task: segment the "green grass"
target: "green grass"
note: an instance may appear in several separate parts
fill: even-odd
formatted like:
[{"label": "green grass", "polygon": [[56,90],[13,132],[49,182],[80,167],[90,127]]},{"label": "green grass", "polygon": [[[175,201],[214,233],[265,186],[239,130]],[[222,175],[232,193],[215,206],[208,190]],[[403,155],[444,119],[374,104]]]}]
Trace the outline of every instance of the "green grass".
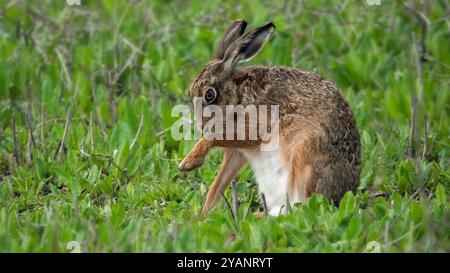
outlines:
[{"label": "green grass", "polygon": [[[85,252],[265,252],[366,252],[375,251],[398,252],[449,252],[450,134],[450,38],[447,13],[450,7],[447,1],[433,1],[425,13],[430,22],[425,41],[430,60],[417,65],[420,36],[420,24],[395,1],[382,1],[381,6],[370,6],[364,1],[243,1],[239,4],[219,1],[145,1],[82,1],[81,7],[70,7],[63,1],[18,1],[0,0],[0,252],[68,252],[67,242],[78,241]],[[177,164],[193,145],[193,141],[174,141],[167,130],[176,119],[170,116],[171,108],[176,104],[189,102],[187,92],[190,82],[212,56],[214,48],[228,23],[235,18],[245,18],[253,27],[272,19],[277,26],[276,34],[251,64],[284,65],[315,71],[338,85],[352,106],[361,134],[363,166],[359,193],[353,195],[348,193],[337,208],[322,196],[314,196],[305,204],[294,206],[288,216],[257,218],[252,213],[262,209],[254,178],[249,169],[244,169],[236,179],[238,197],[241,204],[235,221],[224,199],[205,220],[200,221],[198,215],[208,187],[212,181],[221,161],[221,152],[214,149],[201,169],[184,175],[176,171]],[[411,106],[414,95],[419,98],[412,153],[408,152],[411,132]],[[405,1],[407,6],[426,11],[420,1]],[[374,197],[374,192],[382,192],[382,196]],[[230,191],[224,195],[230,201]]]}]

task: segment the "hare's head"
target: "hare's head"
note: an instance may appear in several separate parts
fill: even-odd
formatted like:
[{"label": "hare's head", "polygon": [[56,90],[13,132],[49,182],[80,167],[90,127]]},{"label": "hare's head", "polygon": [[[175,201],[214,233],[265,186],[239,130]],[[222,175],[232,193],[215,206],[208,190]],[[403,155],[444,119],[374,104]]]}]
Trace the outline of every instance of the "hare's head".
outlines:
[{"label": "hare's head", "polygon": [[253,58],[262,48],[269,38],[276,26],[271,22],[243,34],[247,25],[246,21],[242,20],[236,20],[227,29],[222,39],[219,44],[214,57],[203,69],[199,76],[193,82],[190,88],[190,95],[192,102],[196,97],[202,99],[203,106],[210,105],[216,105],[225,110],[225,105],[234,105],[239,104],[237,90],[237,73],[235,73],[235,68],[238,63],[247,61]]}]

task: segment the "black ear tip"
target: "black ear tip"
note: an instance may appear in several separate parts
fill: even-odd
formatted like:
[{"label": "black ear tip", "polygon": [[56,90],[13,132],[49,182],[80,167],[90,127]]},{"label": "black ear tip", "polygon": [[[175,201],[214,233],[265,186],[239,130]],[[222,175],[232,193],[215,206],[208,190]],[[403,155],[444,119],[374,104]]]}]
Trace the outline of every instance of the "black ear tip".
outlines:
[{"label": "black ear tip", "polygon": [[244,32],[247,26],[247,22],[243,19],[239,19],[235,20],[232,24],[234,26],[238,26],[239,28],[239,33],[241,36]]},{"label": "black ear tip", "polygon": [[238,19],[233,22],[235,23],[242,24],[246,26],[247,25],[247,21],[243,19]]},{"label": "black ear tip", "polygon": [[275,29],[276,27],[272,21],[271,21],[267,23],[261,27],[259,28],[263,30]]},{"label": "black ear tip", "polygon": [[276,28],[275,24],[271,21],[266,24],[266,25],[269,29],[271,27],[275,29]]}]

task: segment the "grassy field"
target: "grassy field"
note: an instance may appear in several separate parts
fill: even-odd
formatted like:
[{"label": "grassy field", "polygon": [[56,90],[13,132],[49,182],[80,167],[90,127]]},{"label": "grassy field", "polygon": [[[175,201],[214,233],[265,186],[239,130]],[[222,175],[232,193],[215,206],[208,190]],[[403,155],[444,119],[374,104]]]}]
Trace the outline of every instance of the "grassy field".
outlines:
[{"label": "grassy field", "polygon": [[[81,1],[81,6],[70,6],[64,1],[48,1],[0,0],[0,252],[69,252],[77,249],[78,242],[82,252],[427,252],[450,252],[449,194],[450,190],[450,37],[449,24],[450,4],[446,1],[381,1],[381,5],[369,5],[367,1],[242,1],[238,4],[227,1],[147,1]],[[175,141],[170,134],[170,126],[178,117],[171,117],[171,108],[179,103],[189,104],[188,89],[191,81],[209,60],[228,23],[236,18],[245,18],[254,27],[272,19],[278,28],[262,52],[250,64],[283,65],[314,71],[336,83],[345,95],[353,109],[361,135],[363,166],[358,194],[348,193],[337,208],[321,196],[314,196],[305,204],[295,206],[287,216],[258,218],[252,213],[263,210],[252,171],[247,167],[236,179],[237,195],[240,204],[236,218],[227,204],[231,199],[230,191],[206,219],[200,220],[198,215],[207,190],[221,162],[221,150],[213,150],[202,168],[186,174],[177,172],[176,166],[193,145],[195,141]]]}]

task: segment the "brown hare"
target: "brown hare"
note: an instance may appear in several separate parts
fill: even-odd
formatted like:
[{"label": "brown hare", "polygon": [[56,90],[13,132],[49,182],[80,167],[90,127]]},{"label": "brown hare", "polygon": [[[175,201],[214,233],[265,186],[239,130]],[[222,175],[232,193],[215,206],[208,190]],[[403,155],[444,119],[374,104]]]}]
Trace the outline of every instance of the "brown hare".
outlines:
[{"label": "brown hare", "polygon": [[190,87],[190,98],[201,97],[204,105],[216,105],[225,110],[225,105],[279,105],[279,121],[278,148],[271,151],[261,151],[262,141],[259,137],[255,140],[220,140],[201,138],[177,168],[182,171],[189,171],[201,166],[209,150],[214,147],[222,147],[224,156],[221,168],[209,190],[202,211],[203,216],[218,202],[229,183],[243,166],[248,162],[254,173],[260,191],[264,194],[269,215],[275,216],[286,212],[287,205],[305,201],[314,193],[320,193],[337,204],[347,191],[355,191],[359,185],[360,163],[360,144],[359,133],[351,109],[342,94],[334,85],[317,74],[290,67],[273,67],[259,66],[237,67],[237,64],[253,58],[262,48],[276,27],[272,22],[243,34],[247,24],[244,20],[237,20],[228,27],[218,47],[213,60],[206,65]]}]

